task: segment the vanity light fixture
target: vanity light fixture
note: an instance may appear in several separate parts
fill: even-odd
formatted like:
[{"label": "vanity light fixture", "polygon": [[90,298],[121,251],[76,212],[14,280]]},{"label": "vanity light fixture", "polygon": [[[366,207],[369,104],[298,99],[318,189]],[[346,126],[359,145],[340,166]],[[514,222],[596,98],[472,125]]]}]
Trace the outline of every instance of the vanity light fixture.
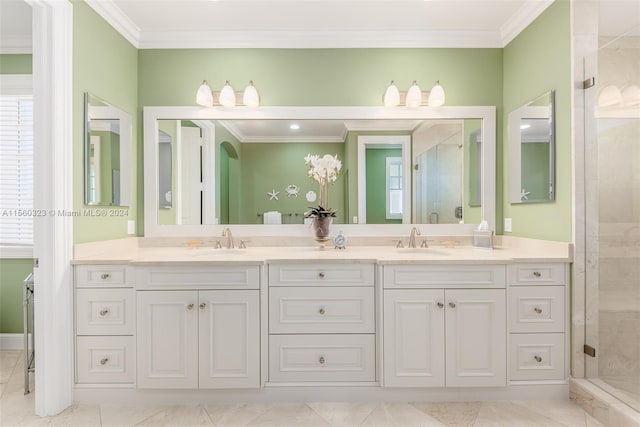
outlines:
[{"label": "vanity light fixture", "polygon": [[385,91],[383,98],[383,105],[386,107],[394,107],[402,104],[408,107],[416,107],[425,105],[434,106],[442,106],[445,102],[445,95],[444,90],[438,80],[430,92],[424,93],[421,90],[415,79],[407,92],[400,92],[392,79],[392,81]]},{"label": "vanity light fixture", "polygon": [[622,91],[622,99],[624,107],[632,107],[640,105],[640,87],[636,85],[631,85],[627,87]]},{"label": "vanity light fixture", "polygon": [[610,85],[603,88],[599,95],[598,100],[598,105],[602,107],[612,106],[619,105],[622,101],[622,95],[620,90],[616,85]]},{"label": "vanity light fixture", "polygon": [[220,91],[221,92],[213,92],[207,82],[203,81],[202,85],[198,89],[196,97],[196,104],[208,107],[220,105],[226,107],[232,107],[236,106],[237,99],[242,98],[242,105],[249,107],[258,107],[260,103],[259,93],[251,80],[248,85],[242,93],[235,93],[228,80]]}]

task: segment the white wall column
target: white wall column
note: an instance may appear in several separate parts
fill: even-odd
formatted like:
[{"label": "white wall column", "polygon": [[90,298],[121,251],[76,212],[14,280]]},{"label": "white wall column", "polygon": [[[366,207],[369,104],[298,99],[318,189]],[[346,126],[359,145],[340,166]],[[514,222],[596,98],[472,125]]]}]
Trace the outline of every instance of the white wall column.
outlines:
[{"label": "white wall column", "polygon": [[48,215],[34,218],[34,257],[39,258],[39,267],[34,269],[35,289],[35,350],[36,370],[35,411],[37,415],[46,416],[59,413],[72,403],[73,364],[72,317],[72,272],[70,263],[72,255],[72,218],[57,214],[60,210],[72,211],[72,200],[72,4],[66,0],[27,0],[32,7],[33,21],[34,139],[34,208],[46,210]]}]

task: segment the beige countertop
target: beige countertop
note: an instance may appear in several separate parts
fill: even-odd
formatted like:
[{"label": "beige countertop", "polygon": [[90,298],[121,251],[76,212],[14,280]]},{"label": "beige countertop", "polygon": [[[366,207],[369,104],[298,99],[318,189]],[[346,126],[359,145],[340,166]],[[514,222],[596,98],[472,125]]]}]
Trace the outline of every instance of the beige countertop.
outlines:
[{"label": "beige countertop", "polygon": [[257,246],[244,249],[218,249],[202,246],[156,246],[150,245],[141,238],[122,239],[76,245],[72,264],[111,264],[156,265],[177,264],[181,265],[232,264],[236,263],[249,264],[259,264],[279,262],[328,262],[398,264],[476,264],[481,263],[504,264],[515,262],[571,262],[572,244],[565,243],[513,238],[496,238],[498,244],[493,250],[477,248],[466,245],[447,247],[440,245],[432,245],[428,248],[396,248],[392,245],[349,246],[342,250],[330,248],[322,249],[316,246]]}]

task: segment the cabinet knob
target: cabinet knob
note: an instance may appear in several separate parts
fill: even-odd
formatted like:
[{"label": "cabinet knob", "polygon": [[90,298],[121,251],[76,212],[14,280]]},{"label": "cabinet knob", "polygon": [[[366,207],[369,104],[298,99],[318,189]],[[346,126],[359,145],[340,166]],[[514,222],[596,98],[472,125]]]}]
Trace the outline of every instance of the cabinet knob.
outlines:
[{"label": "cabinet knob", "polygon": [[109,309],[102,309],[102,311],[101,309],[99,313],[100,315],[101,316],[107,316],[105,315],[109,314]]},{"label": "cabinet knob", "polygon": [[325,310],[324,308],[320,308],[319,311],[320,314],[323,315],[325,314]]},{"label": "cabinet knob", "polygon": [[455,308],[456,306],[457,305],[453,302],[449,302],[449,306],[452,308]]},{"label": "cabinet knob", "polygon": [[324,272],[320,272],[318,275],[319,278],[323,279],[325,278],[325,274]]},{"label": "cabinet knob", "polygon": [[441,302],[437,302],[437,307],[440,308],[444,308],[444,304]]},{"label": "cabinet knob", "polygon": [[319,361],[320,364],[324,364],[325,363],[325,359],[324,356],[321,356],[319,360]]},{"label": "cabinet knob", "polygon": [[535,358],[536,362],[540,363],[542,361],[542,357],[541,357],[537,355],[535,357],[534,355],[534,360]]},{"label": "cabinet knob", "polygon": [[541,273],[537,271],[534,271],[533,274],[534,277],[539,278],[541,277]]},{"label": "cabinet knob", "polygon": [[189,303],[186,307],[187,310],[192,310],[194,308],[194,304],[192,302],[190,305]]},{"label": "cabinet knob", "polygon": [[204,302],[200,304],[199,307],[200,309],[204,309],[206,306],[206,302],[205,304]]},{"label": "cabinet knob", "polygon": [[535,307],[534,309],[535,313],[540,314],[542,313],[542,309],[538,307]]},{"label": "cabinet knob", "polygon": [[108,357],[105,357],[101,359],[100,362],[101,365],[104,365],[108,363],[109,359]]},{"label": "cabinet knob", "polygon": [[110,276],[110,274],[108,273],[102,273],[100,277],[101,277],[102,280],[105,280],[109,278]]}]

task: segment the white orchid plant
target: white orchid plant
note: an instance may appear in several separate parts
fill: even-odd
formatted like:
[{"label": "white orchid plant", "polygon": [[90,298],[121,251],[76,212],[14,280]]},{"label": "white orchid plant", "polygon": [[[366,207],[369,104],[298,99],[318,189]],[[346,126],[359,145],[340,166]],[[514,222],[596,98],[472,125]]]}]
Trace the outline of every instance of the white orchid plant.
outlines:
[{"label": "white orchid plant", "polygon": [[313,217],[320,218],[337,216],[335,210],[328,208],[328,201],[329,185],[336,181],[343,164],[338,158],[337,154],[333,156],[329,154],[322,156],[314,154],[309,154],[304,158],[305,162],[308,167],[308,173],[309,177],[319,183],[319,204],[317,208],[313,208],[304,215],[308,218]]}]

